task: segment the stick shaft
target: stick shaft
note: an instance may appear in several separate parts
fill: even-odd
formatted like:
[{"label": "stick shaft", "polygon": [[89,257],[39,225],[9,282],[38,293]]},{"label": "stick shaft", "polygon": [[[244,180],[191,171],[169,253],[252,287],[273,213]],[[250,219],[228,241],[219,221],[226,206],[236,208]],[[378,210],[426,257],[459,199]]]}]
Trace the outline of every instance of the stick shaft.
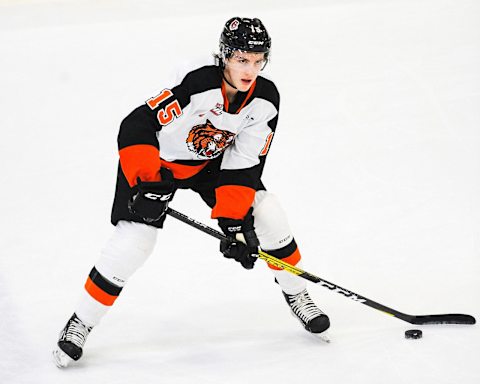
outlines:
[{"label": "stick shaft", "polygon": [[[261,250],[259,252],[259,258],[265,261],[269,264],[284,270],[342,295],[352,300],[363,304],[389,315],[410,323],[419,325],[428,324],[475,324],[475,318],[469,315],[459,314],[423,315],[418,316],[406,314],[372,300],[312,274],[272,256]],[[220,240],[227,240],[226,236],[220,232],[169,207],[165,213],[207,234]]]}]

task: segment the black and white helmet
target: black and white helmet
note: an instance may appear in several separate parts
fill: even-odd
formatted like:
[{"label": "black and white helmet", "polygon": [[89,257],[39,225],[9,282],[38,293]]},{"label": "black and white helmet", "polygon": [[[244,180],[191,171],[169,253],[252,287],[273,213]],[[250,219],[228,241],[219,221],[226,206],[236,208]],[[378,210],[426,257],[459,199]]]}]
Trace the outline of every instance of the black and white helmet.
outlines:
[{"label": "black and white helmet", "polygon": [[221,34],[219,43],[220,47],[220,57],[223,63],[232,55],[233,51],[238,50],[246,52],[254,52],[265,53],[265,60],[268,60],[271,46],[271,39],[266,29],[261,21],[257,18],[249,18],[233,17],[227,21]]}]

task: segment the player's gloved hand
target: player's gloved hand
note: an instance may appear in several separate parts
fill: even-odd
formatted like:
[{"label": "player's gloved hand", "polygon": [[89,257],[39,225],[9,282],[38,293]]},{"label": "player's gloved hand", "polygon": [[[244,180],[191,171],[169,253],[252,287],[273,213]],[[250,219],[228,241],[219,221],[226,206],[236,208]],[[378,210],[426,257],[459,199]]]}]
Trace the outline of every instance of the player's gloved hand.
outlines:
[{"label": "player's gloved hand", "polygon": [[[254,230],[253,217],[250,210],[249,212],[243,220],[238,220],[226,218],[218,218],[219,226],[228,238],[227,240],[222,240],[220,244],[220,252],[227,258],[231,258],[237,261],[246,269],[252,269],[257,258],[258,252],[259,242]],[[246,244],[236,239],[236,234],[243,234]]]},{"label": "player's gloved hand", "polygon": [[168,203],[172,200],[175,189],[175,185],[173,181],[169,180],[164,180],[156,182],[144,182],[139,179],[137,181],[137,186],[138,192],[132,197],[128,203],[128,208],[131,213],[142,218],[146,223],[159,222],[161,219],[161,224],[163,224],[165,213],[168,207]]}]

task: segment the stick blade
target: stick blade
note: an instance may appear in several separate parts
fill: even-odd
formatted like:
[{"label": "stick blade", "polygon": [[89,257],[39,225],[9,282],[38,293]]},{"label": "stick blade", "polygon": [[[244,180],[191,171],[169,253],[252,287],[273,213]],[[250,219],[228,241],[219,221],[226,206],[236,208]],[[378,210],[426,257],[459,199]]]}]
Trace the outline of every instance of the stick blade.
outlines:
[{"label": "stick blade", "polygon": [[459,324],[472,325],[476,323],[476,319],[473,316],[464,314],[441,314],[439,315],[430,315],[412,316],[409,322],[413,324],[419,325],[438,324]]}]

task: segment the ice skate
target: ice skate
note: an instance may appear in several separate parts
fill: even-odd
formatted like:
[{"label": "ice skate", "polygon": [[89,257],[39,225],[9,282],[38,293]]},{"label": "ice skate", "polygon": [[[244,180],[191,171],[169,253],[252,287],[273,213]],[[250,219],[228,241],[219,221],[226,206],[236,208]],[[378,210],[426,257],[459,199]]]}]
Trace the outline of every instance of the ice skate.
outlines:
[{"label": "ice skate", "polygon": [[329,317],[317,307],[310,297],[306,289],[297,294],[291,295],[282,292],[287,302],[291,309],[292,313],[301,323],[306,330],[311,333],[314,334],[326,342],[330,342],[329,336],[324,333],[329,328],[330,324]]},{"label": "ice skate", "polygon": [[67,367],[71,362],[79,360],[81,358],[83,351],[83,347],[88,336],[93,327],[90,327],[84,324],[74,313],[61,332],[56,347],[53,352],[53,358],[56,365],[60,368]]}]

